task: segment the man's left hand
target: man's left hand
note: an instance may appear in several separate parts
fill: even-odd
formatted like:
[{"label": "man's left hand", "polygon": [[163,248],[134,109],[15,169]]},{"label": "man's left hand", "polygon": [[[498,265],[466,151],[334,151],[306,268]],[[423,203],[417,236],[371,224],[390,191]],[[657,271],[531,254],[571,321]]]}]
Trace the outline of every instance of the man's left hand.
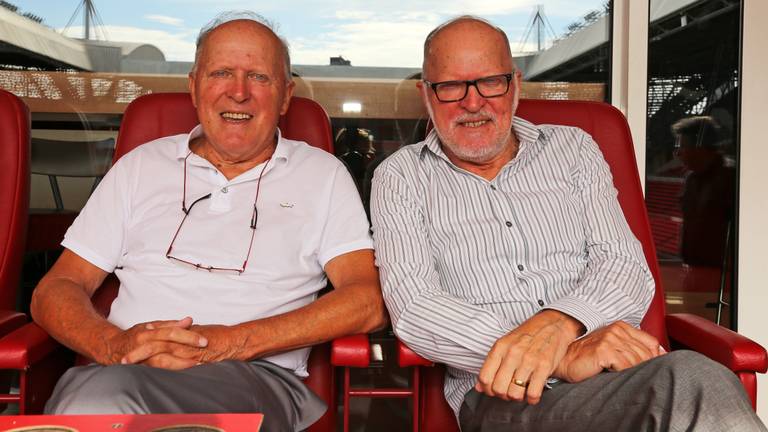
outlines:
[{"label": "man's left hand", "polygon": [[202,352],[198,360],[201,363],[208,363],[226,360],[241,360],[245,361],[251,359],[246,349],[248,340],[248,334],[243,335],[238,327],[219,325],[194,325],[191,329],[207,338],[209,344],[200,350]]},{"label": "man's left hand", "polygon": [[193,325],[190,330],[205,337],[208,342],[207,346],[201,348],[182,344],[170,344],[165,346],[166,351],[157,351],[154,346],[141,346],[124,356],[123,363],[128,364],[144,363],[157,356],[172,356],[176,358],[196,360],[198,364],[216,362],[230,359],[243,360],[249,360],[248,355],[245,351],[247,337],[241,337],[236,327],[221,325]]},{"label": "man's left hand", "polygon": [[556,369],[553,376],[568,382],[579,382],[605,371],[621,371],[663,354],[664,351],[655,337],[622,321],[618,321],[595,331],[570,345],[565,355]]},{"label": "man's left hand", "polygon": [[545,384],[567,351],[569,344],[581,334],[583,327],[577,320],[563,313],[552,310],[545,310],[535,315],[498,340],[491,349],[481,369],[475,389],[489,396],[518,401],[526,399],[529,404],[537,404],[540,400]]}]

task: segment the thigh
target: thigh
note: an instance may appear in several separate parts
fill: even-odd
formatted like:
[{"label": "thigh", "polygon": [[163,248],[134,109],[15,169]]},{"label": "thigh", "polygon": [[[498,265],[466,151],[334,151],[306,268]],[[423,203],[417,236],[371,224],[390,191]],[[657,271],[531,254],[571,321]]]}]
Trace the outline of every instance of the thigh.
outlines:
[{"label": "thigh", "polygon": [[544,393],[540,404],[530,405],[523,402],[509,402],[472,391],[466,395],[460,414],[462,431],[559,431],[563,430],[616,431],[724,430],[765,431],[738,380],[731,371],[699,354],[688,351],[677,351],[653,359],[621,372],[605,372],[579,383],[559,383]]},{"label": "thigh", "polygon": [[179,371],[172,371],[139,365],[89,366],[74,368],[62,377],[46,407],[46,412],[68,414],[133,413],[205,413],[262,412],[266,414],[264,430],[281,430],[302,429],[318,419],[325,410],[325,404],[309,390],[290,372],[268,362],[260,361],[250,363],[233,361],[206,364]]},{"label": "thigh", "polygon": [[472,389],[466,396],[460,412],[460,421],[463,432],[478,431],[535,431],[539,432],[572,430],[577,431],[600,431],[645,430],[637,427],[623,427],[632,411],[642,410],[644,402],[636,397],[637,393],[630,390],[622,376],[617,373],[604,373],[580,383],[556,383],[552,388],[545,391],[538,405],[530,405],[525,402],[505,401],[499,398],[489,397]]}]

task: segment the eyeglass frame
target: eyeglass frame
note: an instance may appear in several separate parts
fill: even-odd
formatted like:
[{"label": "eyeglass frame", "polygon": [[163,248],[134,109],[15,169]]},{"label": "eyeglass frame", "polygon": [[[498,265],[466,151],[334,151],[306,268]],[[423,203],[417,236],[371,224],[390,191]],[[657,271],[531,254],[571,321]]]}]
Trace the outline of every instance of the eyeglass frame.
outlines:
[{"label": "eyeglass frame", "polygon": [[229,273],[233,272],[242,275],[246,268],[252,249],[258,218],[258,212],[257,205],[261,180],[266,169],[272,157],[267,159],[258,177],[255,197],[253,207],[253,211],[250,224],[250,228],[252,232],[247,253],[242,266],[239,268],[230,268],[218,267],[191,262],[171,255],[174,244],[191,210],[198,202],[211,198],[212,194],[209,193],[193,201],[188,208],[186,204],[187,163],[187,161],[192,153],[191,150],[184,159],[183,178],[182,207],[182,211],[184,215],[173,237],[165,254],[166,259],[186,264],[199,270],[205,270],[209,272],[222,272]]},{"label": "eyeglass frame", "polygon": [[[512,72],[505,74],[499,74],[491,75],[475,79],[476,80],[451,80],[438,82],[434,82],[424,79],[421,80],[430,87],[438,100],[439,101],[445,103],[458,102],[466,98],[469,92],[469,87],[474,86],[479,95],[486,99],[500,97],[506,95],[509,91],[511,81],[514,79],[516,72],[513,68]],[[492,78],[496,78],[498,77],[502,77],[506,78],[506,88],[502,93],[489,96],[484,95],[477,84],[481,81]],[[462,97],[455,99],[451,99],[445,100],[440,98],[437,90],[440,85],[444,85],[447,84],[464,84],[464,93]]]}]

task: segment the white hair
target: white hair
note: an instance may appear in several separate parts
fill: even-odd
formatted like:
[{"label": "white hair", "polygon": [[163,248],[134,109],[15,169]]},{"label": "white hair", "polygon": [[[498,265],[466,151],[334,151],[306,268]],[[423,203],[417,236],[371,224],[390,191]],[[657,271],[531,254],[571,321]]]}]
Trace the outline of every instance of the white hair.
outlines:
[{"label": "white hair", "polygon": [[229,22],[239,20],[247,20],[255,22],[267,28],[280,42],[283,53],[286,77],[288,81],[292,80],[290,56],[289,46],[286,40],[277,33],[278,26],[272,21],[257,13],[245,10],[224,11],[218,15],[212,20],[202,27],[196,41],[195,61],[192,68],[193,74],[196,69],[203,46],[209,34],[222,25]]}]

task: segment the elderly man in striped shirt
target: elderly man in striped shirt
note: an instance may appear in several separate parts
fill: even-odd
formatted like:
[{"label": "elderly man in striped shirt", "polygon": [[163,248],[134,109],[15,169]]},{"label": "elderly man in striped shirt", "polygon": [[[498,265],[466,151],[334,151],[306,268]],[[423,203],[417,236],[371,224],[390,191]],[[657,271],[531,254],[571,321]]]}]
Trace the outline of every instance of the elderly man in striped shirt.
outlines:
[{"label": "elderly man in striped shirt", "polygon": [[656,339],[638,328],[654,293],[653,281],[638,242],[631,234],[617,201],[608,167],[592,138],[579,129],[554,126],[536,126],[515,116],[522,76],[514,65],[505,33],[482,19],[463,15],[432,30],[424,45],[423,80],[417,84],[435,127],[423,142],[403,148],[379,166],[374,177],[371,207],[377,258],[386,302],[396,334],[419,354],[448,366],[445,394],[464,431],[657,430],[765,430],[733,373],[693,352],[664,353]]}]

